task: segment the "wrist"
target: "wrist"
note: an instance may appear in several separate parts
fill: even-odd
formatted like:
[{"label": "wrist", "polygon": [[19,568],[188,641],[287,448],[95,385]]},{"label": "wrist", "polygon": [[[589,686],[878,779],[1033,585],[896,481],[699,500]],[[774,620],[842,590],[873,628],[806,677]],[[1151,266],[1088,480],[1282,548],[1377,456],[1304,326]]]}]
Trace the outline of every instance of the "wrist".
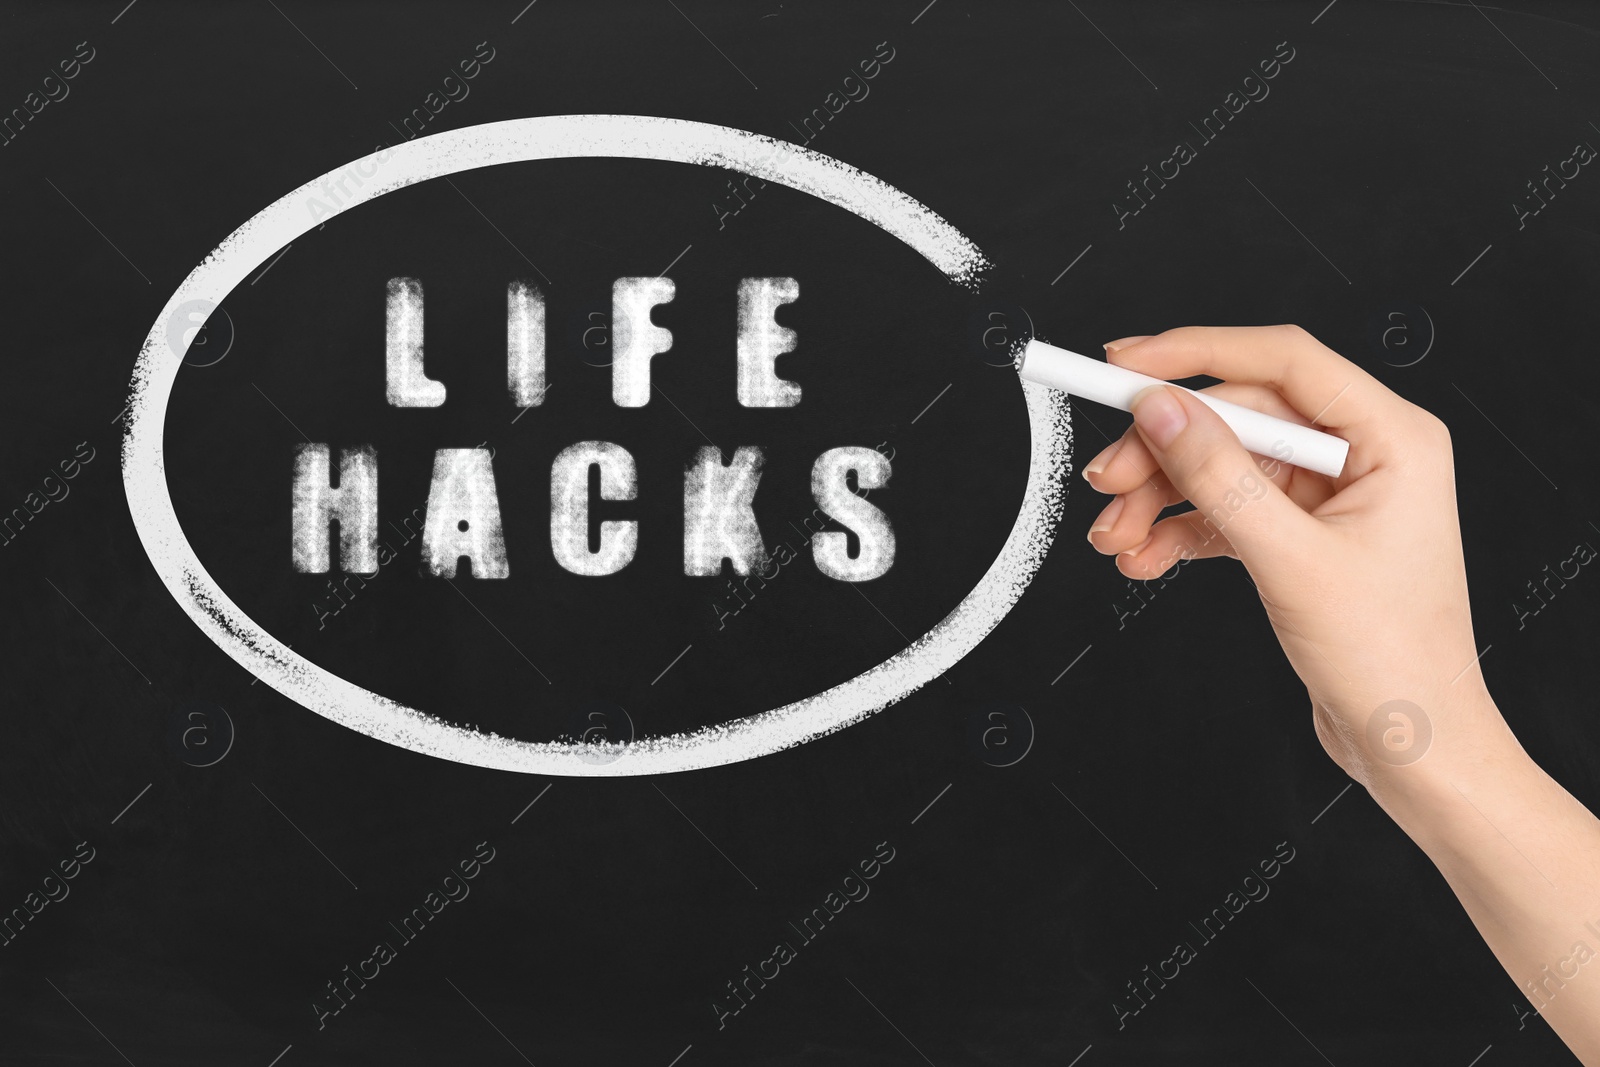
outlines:
[{"label": "wrist", "polygon": [[1477,805],[1473,798],[1523,791],[1544,776],[1520,745],[1486,690],[1479,688],[1444,706],[1426,720],[1430,733],[1426,750],[1416,759],[1396,763],[1378,754],[1364,763],[1362,781],[1375,801],[1426,850],[1431,839],[1449,834],[1458,822],[1468,819]]}]

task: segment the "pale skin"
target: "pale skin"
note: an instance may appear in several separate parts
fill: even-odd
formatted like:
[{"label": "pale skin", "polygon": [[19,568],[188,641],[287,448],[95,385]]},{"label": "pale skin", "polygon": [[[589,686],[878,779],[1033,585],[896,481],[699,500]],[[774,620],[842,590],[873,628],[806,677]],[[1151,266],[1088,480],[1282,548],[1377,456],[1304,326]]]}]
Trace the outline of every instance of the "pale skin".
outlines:
[{"label": "pale skin", "polygon": [[[1478,666],[1456,504],[1450,435],[1441,419],[1410,403],[1296,326],[1187,327],[1106,344],[1110,362],[1168,381],[1202,374],[1223,380],[1205,392],[1297,423],[1317,426],[1351,442],[1344,472],[1335,480],[1247,451],[1215,413],[1181,389],[1154,385],[1134,399],[1134,427],[1085,465],[1088,484],[1114,498],[1093,524],[1088,540],[1129,578],[1147,579],[1168,571],[1181,558],[1232,557],[1246,569],[1289,660],[1306,686],[1316,736],[1333,760],[1361,785],[1437,866],[1517,988],[1587,1067],[1600,1067],[1600,821],[1528,757],[1500,714]],[[1162,509],[1186,501],[1196,510],[1161,518]]]}]

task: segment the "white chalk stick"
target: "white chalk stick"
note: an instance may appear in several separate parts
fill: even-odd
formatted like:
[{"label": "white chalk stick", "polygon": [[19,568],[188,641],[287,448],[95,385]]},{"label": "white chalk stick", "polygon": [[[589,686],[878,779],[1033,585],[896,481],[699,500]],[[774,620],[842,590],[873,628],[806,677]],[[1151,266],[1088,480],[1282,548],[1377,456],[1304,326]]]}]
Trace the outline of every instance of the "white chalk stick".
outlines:
[{"label": "white chalk stick", "polygon": [[[1346,440],[1195,391],[1187,390],[1216,412],[1235,433],[1247,450],[1335,478],[1342,470],[1350,447]],[[1148,386],[1172,383],[1031,339],[1022,350],[1017,366],[1021,378],[1125,411],[1130,411],[1133,398]]]}]

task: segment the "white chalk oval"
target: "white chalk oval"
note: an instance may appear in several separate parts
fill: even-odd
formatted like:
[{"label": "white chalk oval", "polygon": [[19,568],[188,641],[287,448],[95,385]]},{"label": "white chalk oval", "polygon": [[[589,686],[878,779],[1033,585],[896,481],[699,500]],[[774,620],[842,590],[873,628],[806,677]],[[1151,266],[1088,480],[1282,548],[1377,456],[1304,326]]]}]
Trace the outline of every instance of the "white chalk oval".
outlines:
[{"label": "white chalk oval", "polygon": [[[731,128],[685,120],[623,115],[572,115],[503,121],[424,137],[366,156],[302,186],[267,207],[224,240],[179,286],[152,327],[135,366],[123,456],[124,483],[136,529],[160,578],[185,612],[221,649],[278,692],[335,722],[402,748],[470,765],[526,773],[591,777],[655,774],[718,766],[777,752],[862,721],[941,675],[990,633],[1016,602],[1044,559],[1061,515],[1072,435],[1064,396],[1032,383],[1021,382],[1031,430],[1030,469],[1018,518],[992,566],[947,617],[908,647],[862,674],[805,700],[693,732],[641,739],[626,745],[622,759],[605,745],[526,741],[460,727],[357,686],[293,652],[250,619],[209,576],[184,535],[168,490],[164,465],[164,425],[169,397],[182,361],[168,348],[168,323],[179,308],[199,299],[215,305],[279,249],[332,215],[418,182],[501,163],[584,157],[650,159],[725,168],[800,190],[853,213],[899,238],[956,282],[973,287],[987,262],[975,245],[943,218],[894,187],[841,162],[793,144]],[[347,194],[335,207],[327,203],[323,189],[339,180]]]}]

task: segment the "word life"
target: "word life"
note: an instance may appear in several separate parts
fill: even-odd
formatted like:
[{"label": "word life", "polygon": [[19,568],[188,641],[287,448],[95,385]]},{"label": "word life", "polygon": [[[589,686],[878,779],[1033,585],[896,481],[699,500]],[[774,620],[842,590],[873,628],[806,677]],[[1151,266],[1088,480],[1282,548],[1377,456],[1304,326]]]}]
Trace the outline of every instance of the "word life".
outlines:
[{"label": "word life", "polygon": [[[302,573],[327,573],[331,565],[331,529],[337,524],[338,564],[345,572],[371,575],[387,562],[378,537],[378,460],[375,448],[366,445],[340,450],[337,485],[332,482],[333,449],[324,442],[298,446],[293,465],[291,541],[293,568]],[[576,575],[601,576],[620,572],[635,557],[640,533],[638,520],[600,521],[598,543],[591,544],[590,471],[598,467],[598,498],[608,502],[636,500],[639,485],[634,457],[618,443],[586,439],[557,454],[550,473],[550,549],[559,566]],[[502,579],[511,573],[490,448],[437,449],[421,537],[423,574],[452,579],[464,558],[474,578]],[[763,565],[767,555],[752,505],[766,459],[761,446],[739,446],[728,461],[717,447],[700,447],[686,467],[682,486],[684,574],[719,577],[725,560],[742,576]],[[850,555],[848,533],[826,530],[813,538],[813,559],[820,573],[839,581],[860,582],[880,577],[893,566],[895,534],[885,513],[857,492],[886,487],[892,471],[889,457],[871,447],[847,446],[824,451],[811,466],[812,496],[823,513],[856,535],[857,553]],[[742,278],[738,288],[736,396],[746,408],[794,407],[801,401],[801,384],[777,376],[776,359],[795,348],[797,332],[776,324],[776,310],[799,299],[799,284],[791,277]],[[651,361],[672,349],[672,332],[651,322],[652,309],[675,299],[675,284],[668,278],[624,277],[614,283],[612,295],[612,400],[620,408],[642,408],[651,400]],[[446,401],[447,386],[424,373],[424,289],[415,278],[394,278],[387,284],[386,383],[388,404],[398,408],[436,408]],[[542,405],[547,390],[545,301],[541,288],[528,280],[514,280],[507,287],[507,387],[513,402],[525,409]]]}]

